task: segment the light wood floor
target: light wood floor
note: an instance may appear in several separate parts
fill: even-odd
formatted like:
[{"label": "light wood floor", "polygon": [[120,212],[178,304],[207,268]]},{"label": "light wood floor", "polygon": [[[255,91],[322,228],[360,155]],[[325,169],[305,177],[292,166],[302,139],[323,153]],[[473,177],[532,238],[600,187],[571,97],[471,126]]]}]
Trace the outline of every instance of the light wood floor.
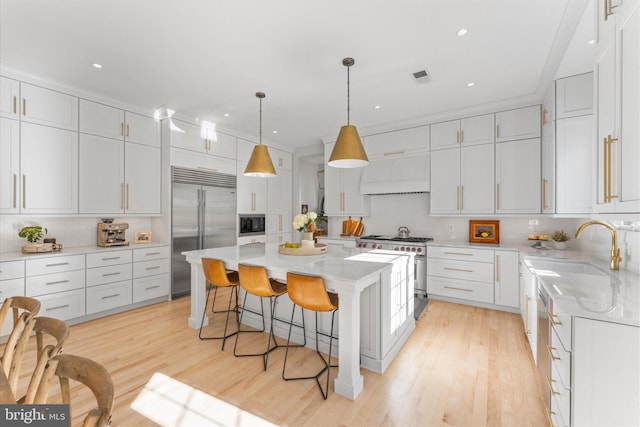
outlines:
[{"label": "light wood floor", "polygon": [[[73,326],[64,352],[89,357],[104,365],[111,374],[115,384],[116,398],[112,426],[156,425],[152,421],[132,409],[131,405],[154,373],[159,372],[278,425],[291,426],[548,426],[542,406],[537,372],[518,315],[431,300],[408,342],[383,376],[363,369],[365,389],[355,402],[334,394],[332,384],[328,400],[324,402],[314,381],[284,382],[281,377],[284,348],[271,353],[268,370],[263,372],[260,358],[234,358],[232,340],[222,352],[220,341],[200,341],[195,330],[188,328],[189,298],[182,298]],[[74,425],[94,400],[88,391],[77,388],[74,404]],[[28,372],[36,352],[30,347],[23,372]],[[296,349],[296,356],[313,356],[311,349]],[[262,334],[248,334],[247,343],[252,345]],[[21,379],[21,387],[26,387],[27,375]],[[54,401],[58,383],[52,385]],[[240,425],[236,419],[224,425]]]}]

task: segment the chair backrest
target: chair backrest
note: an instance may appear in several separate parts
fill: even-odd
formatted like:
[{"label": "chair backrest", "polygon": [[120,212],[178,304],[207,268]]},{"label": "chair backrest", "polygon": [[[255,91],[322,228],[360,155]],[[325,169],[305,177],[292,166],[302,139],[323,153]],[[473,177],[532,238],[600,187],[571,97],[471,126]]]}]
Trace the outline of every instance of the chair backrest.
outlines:
[{"label": "chair backrest", "polygon": [[316,311],[330,311],[338,309],[337,302],[332,301],[327,291],[323,278],[318,276],[303,275],[289,272],[287,274],[287,289],[289,297],[294,303],[304,308]]},{"label": "chair backrest", "polygon": [[26,347],[31,333],[35,325],[35,317],[40,309],[40,303],[36,298],[16,296],[7,298],[0,309],[0,326],[3,324],[9,311],[13,311],[13,327],[5,346],[0,359],[4,373],[7,378],[13,392],[15,394]]},{"label": "chair backrest", "polygon": [[253,266],[242,264],[238,264],[238,270],[240,285],[244,290],[253,295],[264,297],[271,296],[275,294],[274,290],[268,277],[266,269],[261,266]]},{"label": "chair backrest", "polygon": [[239,284],[235,281],[231,282],[223,261],[217,259],[203,258],[202,262],[204,274],[206,280],[213,285],[223,287],[229,286],[233,286]]},{"label": "chair backrest", "polygon": [[[69,334],[70,329],[66,322],[56,318],[40,317],[36,317],[34,329],[36,335],[37,347],[37,359],[36,366],[29,382],[25,396],[19,400],[20,403],[31,404],[36,403],[38,393],[41,383],[46,382],[47,386],[51,379],[44,377],[48,375],[52,377],[54,373],[53,369],[47,370],[47,366],[52,358],[60,354]],[[44,346],[46,336],[53,338],[54,343]],[[40,393],[44,392],[41,389]]]},{"label": "chair backrest", "polygon": [[[60,383],[62,400],[64,404],[69,404],[71,418],[73,411],[69,379],[82,383],[91,390],[97,402],[97,407],[89,411],[83,421],[83,427],[96,427],[109,426],[114,404],[114,388],[112,379],[108,371],[100,364],[92,360],[79,356],[67,354],[61,354],[52,358],[49,363],[47,369],[54,369]],[[42,383],[43,389],[35,403],[47,403],[49,384]],[[50,384],[51,377],[47,376]]]}]

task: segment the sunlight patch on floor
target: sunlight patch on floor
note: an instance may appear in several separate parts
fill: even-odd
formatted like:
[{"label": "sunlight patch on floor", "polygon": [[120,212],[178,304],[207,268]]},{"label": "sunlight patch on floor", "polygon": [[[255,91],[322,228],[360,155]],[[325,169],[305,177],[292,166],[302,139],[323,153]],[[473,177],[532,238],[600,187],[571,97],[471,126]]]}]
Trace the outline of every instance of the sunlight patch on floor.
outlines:
[{"label": "sunlight patch on floor", "polygon": [[213,426],[260,427],[268,427],[276,425],[261,418],[174,379],[161,373],[155,373],[148,382],[132,404],[131,408],[161,426],[182,427],[190,426],[199,427]]}]

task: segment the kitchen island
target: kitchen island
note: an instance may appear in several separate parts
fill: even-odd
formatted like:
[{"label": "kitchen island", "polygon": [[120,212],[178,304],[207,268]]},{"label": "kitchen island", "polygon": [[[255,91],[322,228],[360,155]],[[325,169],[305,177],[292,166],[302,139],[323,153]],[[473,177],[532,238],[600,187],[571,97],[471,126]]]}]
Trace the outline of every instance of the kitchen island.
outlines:
[{"label": "kitchen island", "polygon": [[[329,251],[325,254],[310,256],[294,256],[278,254],[277,245],[263,244],[245,245],[183,252],[191,266],[191,312],[188,323],[191,328],[200,328],[205,302],[205,282],[202,266],[202,258],[214,258],[223,260],[229,269],[237,269],[238,263],[265,266],[270,277],[285,281],[287,272],[322,276],[329,291],[337,293],[339,297],[338,324],[339,345],[338,352],[338,375],[334,384],[336,393],[354,400],[363,389],[363,378],[360,372],[360,362],[366,368],[382,373],[391,362],[415,327],[413,316],[413,255],[381,250],[347,255],[339,251]],[[315,338],[308,339],[313,335],[313,322],[307,322],[307,341],[309,346],[315,346]],[[276,335],[283,336],[282,331],[276,330]],[[205,326],[208,320],[205,316]]]}]

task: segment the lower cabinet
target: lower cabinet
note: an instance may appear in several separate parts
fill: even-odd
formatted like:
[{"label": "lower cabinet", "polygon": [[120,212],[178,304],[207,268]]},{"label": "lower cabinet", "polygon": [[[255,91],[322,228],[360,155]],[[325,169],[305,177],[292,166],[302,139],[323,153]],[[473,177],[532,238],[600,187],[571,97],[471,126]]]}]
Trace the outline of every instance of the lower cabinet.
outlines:
[{"label": "lower cabinet", "polygon": [[[24,261],[8,261],[4,262],[0,262],[0,307],[6,298],[14,296],[24,296],[25,289],[24,280]],[[5,336],[11,334],[12,322],[7,321],[2,325],[0,325],[0,336]]]},{"label": "lower cabinet", "polygon": [[168,295],[170,291],[170,255],[169,246],[159,247],[136,249],[133,250],[133,303],[137,303],[143,301]]},{"label": "lower cabinet", "polygon": [[86,288],[86,310],[87,314],[92,314],[127,305],[132,303],[132,283],[130,279],[125,281],[112,283]]},{"label": "lower cabinet", "polygon": [[64,320],[68,320],[84,316],[85,314],[85,289],[77,289],[74,290],[39,296],[37,298],[41,303],[41,307],[39,315],[48,317],[52,317]]}]

